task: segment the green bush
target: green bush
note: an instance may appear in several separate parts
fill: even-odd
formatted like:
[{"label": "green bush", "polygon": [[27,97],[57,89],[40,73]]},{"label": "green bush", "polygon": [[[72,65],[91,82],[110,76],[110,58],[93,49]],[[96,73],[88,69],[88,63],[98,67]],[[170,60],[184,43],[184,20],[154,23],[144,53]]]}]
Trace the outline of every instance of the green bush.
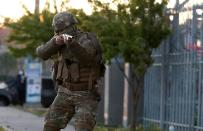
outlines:
[{"label": "green bush", "polygon": [[155,125],[150,125],[149,127],[145,128],[142,127],[144,126],[139,126],[135,129],[124,128],[120,128],[106,127],[102,127],[98,126],[93,130],[96,131],[162,131]]}]

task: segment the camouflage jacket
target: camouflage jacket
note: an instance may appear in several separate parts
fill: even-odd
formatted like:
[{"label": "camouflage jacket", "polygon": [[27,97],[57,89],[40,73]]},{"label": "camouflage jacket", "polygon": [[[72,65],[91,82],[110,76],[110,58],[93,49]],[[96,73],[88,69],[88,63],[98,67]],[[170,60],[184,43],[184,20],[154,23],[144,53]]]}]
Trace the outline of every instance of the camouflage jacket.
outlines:
[{"label": "camouflage jacket", "polygon": [[37,47],[36,52],[38,56],[44,60],[46,60],[57,54],[57,59],[54,63],[54,79],[57,81],[64,82],[77,83],[83,83],[87,82],[91,79],[92,82],[96,81],[97,78],[103,75],[103,71],[102,68],[104,67],[102,61],[102,50],[100,44],[97,39],[95,34],[86,32],[77,31],[77,32],[72,41],[69,43],[65,45],[56,45],[55,42],[55,38],[53,38],[49,41],[41,46]]}]

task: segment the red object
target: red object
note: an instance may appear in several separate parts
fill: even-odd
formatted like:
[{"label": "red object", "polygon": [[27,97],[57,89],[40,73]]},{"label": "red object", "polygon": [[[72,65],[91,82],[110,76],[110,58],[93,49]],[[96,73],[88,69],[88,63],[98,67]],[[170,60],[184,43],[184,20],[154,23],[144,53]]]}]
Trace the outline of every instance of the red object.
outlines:
[{"label": "red object", "polygon": [[199,46],[195,43],[190,43],[186,45],[185,47],[187,48],[185,49],[197,51],[201,49],[201,46]]}]

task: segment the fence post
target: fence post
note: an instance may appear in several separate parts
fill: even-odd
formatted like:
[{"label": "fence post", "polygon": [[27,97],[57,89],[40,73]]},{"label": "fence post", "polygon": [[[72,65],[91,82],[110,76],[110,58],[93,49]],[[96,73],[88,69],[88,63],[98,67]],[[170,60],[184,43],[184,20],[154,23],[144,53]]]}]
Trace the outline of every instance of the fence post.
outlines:
[{"label": "fence post", "polygon": [[105,80],[105,84],[104,88],[105,86],[104,93],[104,121],[105,125],[108,125],[109,123],[109,90],[110,86],[109,88],[110,84],[110,66],[108,65],[106,65]]},{"label": "fence post", "polygon": [[161,85],[160,94],[161,92],[160,99],[160,125],[161,131],[164,127],[164,119],[165,103],[165,96],[166,80],[166,56],[167,52],[166,54],[167,46],[167,41],[166,39],[163,43],[162,50],[162,61],[161,76]]}]

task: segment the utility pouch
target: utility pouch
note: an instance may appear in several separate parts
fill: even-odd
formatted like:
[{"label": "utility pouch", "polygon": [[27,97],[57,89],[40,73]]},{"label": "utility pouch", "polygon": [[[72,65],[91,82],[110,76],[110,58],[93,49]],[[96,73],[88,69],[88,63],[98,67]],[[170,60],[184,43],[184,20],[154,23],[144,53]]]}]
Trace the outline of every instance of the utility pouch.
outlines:
[{"label": "utility pouch", "polygon": [[69,68],[70,75],[71,79],[71,82],[78,82],[79,80],[79,64],[77,63],[72,63]]},{"label": "utility pouch", "polygon": [[52,77],[53,81],[56,81],[57,76],[58,68],[59,61],[57,60],[55,61],[54,62],[52,68]]},{"label": "utility pouch", "polygon": [[63,81],[62,75],[64,66],[64,61],[62,60],[58,62],[58,68],[56,78],[57,81]]}]

